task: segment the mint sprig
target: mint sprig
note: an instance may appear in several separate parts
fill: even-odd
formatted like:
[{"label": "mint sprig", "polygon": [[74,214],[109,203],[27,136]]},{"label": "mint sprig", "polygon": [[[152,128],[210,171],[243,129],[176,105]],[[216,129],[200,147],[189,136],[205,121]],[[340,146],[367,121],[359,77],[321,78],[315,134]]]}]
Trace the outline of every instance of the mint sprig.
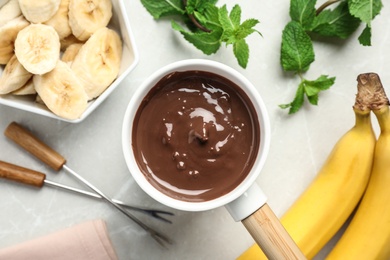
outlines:
[{"label": "mint sprig", "polygon": [[240,66],[246,69],[249,59],[249,47],[246,41],[247,37],[255,32],[261,34],[254,28],[260,22],[256,19],[247,19],[241,23],[241,9],[239,5],[235,5],[229,13],[226,6],[216,7],[216,0],[189,0],[185,1],[175,0],[140,0],[148,12],[156,19],[168,16],[172,17],[171,25],[173,29],[181,33],[183,37],[206,55],[210,55],[216,53],[224,42],[225,46],[232,45],[234,54]]},{"label": "mint sprig", "polygon": [[335,81],[335,77],[331,77],[331,78],[326,75],[322,75],[314,81],[312,81],[302,78],[302,80],[298,87],[294,100],[291,103],[278,105],[284,109],[289,108],[289,113],[294,113],[298,111],[302,107],[304,103],[304,99],[305,95],[307,96],[309,103],[313,105],[317,105],[318,103],[319,92],[325,90],[329,88],[333,85]]},{"label": "mint sprig", "polygon": [[[308,80],[302,75],[309,70],[310,66],[315,60],[315,55],[313,45],[313,35],[319,35],[324,38],[333,37],[342,39],[346,39],[352,35],[357,29],[361,23],[366,23],[366,26],[358,38],[359,42],[365,46],[371,46],[371,21],[379,14],[382,7],[381,0],[329,0],[316,9],[317,0],[290,0],[290,16],[291,20],[285,27],[282,33],[281,56],[281,65],[284,71],[292,72],[300,76],[301,81],[298,86],[295,96],[292,102],[279,106],[284,109],[289,109],[289,114],[297,112],[304,105],[305,95],[309,103],[313,105],[317,105],[320,92],[328,89],[335,83],[335,77],[330,77],[327,75],[322,75],[314,80]],[[337,6],[331,10],[325,8],[337,3]]]}]

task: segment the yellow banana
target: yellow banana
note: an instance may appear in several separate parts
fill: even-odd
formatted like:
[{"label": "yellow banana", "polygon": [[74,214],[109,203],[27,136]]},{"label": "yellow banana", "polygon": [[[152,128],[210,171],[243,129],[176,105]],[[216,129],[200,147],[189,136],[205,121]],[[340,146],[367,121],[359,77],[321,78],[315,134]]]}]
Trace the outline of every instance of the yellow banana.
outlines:
[{"label": "yellow banana", "polygon": [[338,242],[327,258],[328,260],[341,259],[345,260],[354,259],[372,259],[385,260],[390,259],[390,119],[389,102],[383,90],[379,77],[375,74],[371,73],[366,76],[364,83],[371,85],[376,89],[372,90],[378,98],[374,108],[372,109],[378,120],[381,132],[376,145],[372,172],[367,189],[359,206],[351,222]]},{"label": "yellow banana", "polygon": [[[353,211],[360,200],[366,188],[370,176],[376,139],[371,123],[370,110],[361,98],[360,84],[358,84],[358,93],[353,110],[356,118],[355,125],[339,139],[316,177],[303,193],[287,211],[282,217],[281,221],[283,225],[308,259],[313,258],[341,227]],[[241,260],[248,259],[267,259],[258,246],[254,245],[237,259]]]}]

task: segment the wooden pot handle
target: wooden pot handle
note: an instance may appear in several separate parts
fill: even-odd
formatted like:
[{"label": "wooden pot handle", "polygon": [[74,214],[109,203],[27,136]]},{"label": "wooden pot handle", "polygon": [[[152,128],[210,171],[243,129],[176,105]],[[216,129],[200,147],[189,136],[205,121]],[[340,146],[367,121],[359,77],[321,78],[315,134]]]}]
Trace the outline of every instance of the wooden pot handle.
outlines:
[{"label": "wooden pot handle", "polygon": [[270,259],[306,259],[306,258],[288,233],[270,207],[266,203],[250,216],[242,220],[243,224],[267,257]]}]

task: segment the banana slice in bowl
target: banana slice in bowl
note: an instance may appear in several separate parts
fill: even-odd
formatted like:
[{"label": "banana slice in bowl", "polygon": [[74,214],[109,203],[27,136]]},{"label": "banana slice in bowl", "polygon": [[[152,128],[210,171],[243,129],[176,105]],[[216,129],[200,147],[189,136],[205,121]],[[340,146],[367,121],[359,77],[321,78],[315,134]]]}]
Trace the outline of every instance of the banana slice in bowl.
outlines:
[{"label": "banana slice in bowl", "polygon": [[30,24],[30,25],[21,30],[17,35],[14,45],[14,51],[18,60],[26,70],[33,74],[41,75],[49,72],[54,69],[59,58],[60,48],[60,40],[58,35],[54,28],[50,26],[42,24]]}]

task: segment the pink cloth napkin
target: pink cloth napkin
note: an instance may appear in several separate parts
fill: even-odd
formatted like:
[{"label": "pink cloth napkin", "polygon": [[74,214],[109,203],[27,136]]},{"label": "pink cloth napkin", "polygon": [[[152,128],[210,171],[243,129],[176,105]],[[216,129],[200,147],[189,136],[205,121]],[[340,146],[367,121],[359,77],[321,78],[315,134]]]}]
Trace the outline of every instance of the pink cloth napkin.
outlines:
[{"label": "pink cloth napkin", "polygon": [[82,223],[33,240],[29,241],[3,249],[0,249],[0,259],[15,260],[24,260],[28,259],[35,260],[71,260],[117,260],[118,258],[108,235],[106,224],[103,220],[95,220]]}]

